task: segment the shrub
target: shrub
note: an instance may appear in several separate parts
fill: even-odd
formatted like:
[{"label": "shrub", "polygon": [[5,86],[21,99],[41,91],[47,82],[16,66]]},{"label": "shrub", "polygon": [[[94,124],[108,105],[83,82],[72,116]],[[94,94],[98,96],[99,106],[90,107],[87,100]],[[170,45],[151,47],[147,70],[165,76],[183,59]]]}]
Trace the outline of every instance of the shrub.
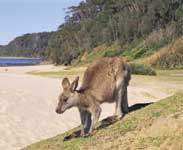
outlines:
[{"label": "shrub", "polygon": [[106,50],[103,56],[106,57],[112,57],[120,55],[121,51],[111,50]]},{"label": "shrub", "polygon": [[156,72],[149,66],[142,64],[140,64],[130,63],[129,66],[132,74],[145,75],[156,75]]},{"label": "shrub", "polygon": [[181,38],[173,42],[166,47],[162,48],[159,52],[156,53],[149,58],[148,57],[149,64],[151,64],[153,66],[165,68],[181,68],[183,65],[183,38]]},{"label": "shrub", "polygon": [[104,57],[114,57],[116,55],[115,52],[116,51],[110,50],[109,50],[104,53]]},{"label": "shrub", "polygon": [[177,28],[180,28],[173,22],[171,22],[164,28],[157,29],[152,32],[146,38],[141,41],[139,40],[137,44],[130,46],[128,47],[132,47],[127,49],[126,49],[123,54],[123,56],[126,56],[132,59],[132,60],[135,59],[141,58],[152,55],[165,45],[166,45],[176,37]]}]

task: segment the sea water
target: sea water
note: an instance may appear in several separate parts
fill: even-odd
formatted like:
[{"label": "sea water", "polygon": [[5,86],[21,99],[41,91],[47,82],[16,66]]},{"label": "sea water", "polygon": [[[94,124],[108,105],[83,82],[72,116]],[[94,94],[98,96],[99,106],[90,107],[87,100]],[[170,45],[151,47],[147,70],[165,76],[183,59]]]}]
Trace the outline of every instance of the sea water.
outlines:
[{"label": "sea water", "polygon": [[0,58],[0,66],[20,66],[31,65],[35,65],[40,64],[42,60],[39,58]]}]

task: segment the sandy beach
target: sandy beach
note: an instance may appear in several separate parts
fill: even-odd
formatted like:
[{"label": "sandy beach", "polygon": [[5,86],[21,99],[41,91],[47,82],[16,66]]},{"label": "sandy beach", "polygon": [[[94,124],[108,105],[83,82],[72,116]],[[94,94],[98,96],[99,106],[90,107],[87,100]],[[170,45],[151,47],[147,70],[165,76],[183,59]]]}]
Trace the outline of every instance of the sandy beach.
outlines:
[{"label": "sandy beach", "polygon": [[[55,108],[57,104],[57,98],[61,90],[61,78],[49,78],[30,75],[26,74],[26,72],[35,71],[55,71],[62,70],[64,67],[57,67],[50,65],[44,65],[40,66],[34,66],[12,67],[0,67],[0,150],[17,150],[26,146],[30,144],[56,135],[64,132],[70,129],[75,127],[80,124],[79,114],[76,108],[71,109],[67,111],[62,115],[55,114]],[[168,96],[172,94],[171,90],[167,92],[167,88],[176,89],[182,88],[181,85],[174,84],[170,84],[166,82],[161,82],[157,81],[157,85],[155,80],[151,80],[151,77],[144,79],[138,80],[136,76],[131,82],[129,88],[129,105],[140,103],[154,102],[158,100]],[[114,114],[114,104],[103,104],[102,107],[102,112],[101,119]]]}]

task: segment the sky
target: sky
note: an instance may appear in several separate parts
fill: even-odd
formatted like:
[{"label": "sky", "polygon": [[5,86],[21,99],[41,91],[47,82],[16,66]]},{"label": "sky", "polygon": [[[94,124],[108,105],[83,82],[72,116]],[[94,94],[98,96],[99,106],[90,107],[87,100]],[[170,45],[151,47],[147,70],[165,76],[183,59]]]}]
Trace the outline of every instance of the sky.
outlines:
[{"label": "sky", "polygon": [[68,8],[69,6],[78,5],[81,0],[0,0],[0,45],[5,45],[7,44],[16,37],[27,33],[31,33],[49,31],[53,31],[57,30],[57,27],[64,22],[64,17],[66,16],[66,12],[65,8]]}]

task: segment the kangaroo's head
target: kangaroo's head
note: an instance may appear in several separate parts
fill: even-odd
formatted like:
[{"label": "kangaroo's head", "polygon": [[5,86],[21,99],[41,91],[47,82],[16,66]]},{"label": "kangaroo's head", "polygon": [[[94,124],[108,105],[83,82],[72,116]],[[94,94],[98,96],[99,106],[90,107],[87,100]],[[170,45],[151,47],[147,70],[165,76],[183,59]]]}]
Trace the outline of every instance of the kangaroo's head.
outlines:
[{"label": "kangaroo's head", "polygon": [[76,89],[78,85],[79,77],[77,77],[70,85],[70,83],[68,78],[64,78],[62,81],[62,84],[63,92],[60,94],[58,104],[56,110],[56,112],[60,114],[64,112],[68,109],[72,107],[77,105],[78,95],[76,91]]}]

